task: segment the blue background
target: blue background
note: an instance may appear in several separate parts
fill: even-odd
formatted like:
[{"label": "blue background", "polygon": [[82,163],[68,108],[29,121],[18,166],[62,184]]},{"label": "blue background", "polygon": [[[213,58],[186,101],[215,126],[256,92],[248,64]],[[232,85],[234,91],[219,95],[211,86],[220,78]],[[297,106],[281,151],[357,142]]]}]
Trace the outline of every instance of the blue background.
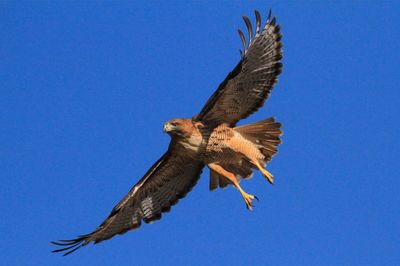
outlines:
[{"label": "blue background", "polygon": [[[3,265],[218,265],[400,265],[399,129],[400,5],[388,2],[281,2],[138,2],[31,2],[1,1],[0,6],[0,116],[1,221],[0,260]],[[208,189],[208,169],[192,192],[159,221],[95,246],[90,245],[67,257],[52,253],[49,241],[74,237],[91,231],[105,218],[113,207],[166,149],[170,138],[162,132],[162,123],[174,117],[190,117],[199,111],[207,99],[237,62],[241,45],[236,29],[245,27],[240,15],[249,15],[254,22],[253,9],[261,9],[264,19],[270,7],[282,26],[284,49],[284,71],[265,107],[241,124],[274,116],[284,124],[283,146],[268,168],[276,177],[276,186],[271,186],[257,173],[251,180],[242,182],[244,189],[260,198],[254,211],[248,212],[238,192],[231,188],[210,193]]]}]

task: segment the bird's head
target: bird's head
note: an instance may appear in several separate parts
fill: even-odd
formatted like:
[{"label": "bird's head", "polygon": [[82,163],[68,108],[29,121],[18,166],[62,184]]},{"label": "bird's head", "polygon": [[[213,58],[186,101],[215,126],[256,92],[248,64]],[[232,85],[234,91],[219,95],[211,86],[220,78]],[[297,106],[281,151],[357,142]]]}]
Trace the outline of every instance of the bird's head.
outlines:
[{"label": "bird's head", "polygon": [[173,119],[171,120],[170,120],[165,123],[164,124],[164,132],[165,132],[172,136],[182,136],[186,135],[185,129],[186,125],[185,127],[186,121],[185,123],[184,119]]},{"label": "bird's head", "polygon": [[185,119],[177,118],[179,119],[174,119],[170,120],[165,123],[164,124],[164,132],[168,133],[170,136],[174,137],[189,137],[193,132],[196,128],[191,119]]}]

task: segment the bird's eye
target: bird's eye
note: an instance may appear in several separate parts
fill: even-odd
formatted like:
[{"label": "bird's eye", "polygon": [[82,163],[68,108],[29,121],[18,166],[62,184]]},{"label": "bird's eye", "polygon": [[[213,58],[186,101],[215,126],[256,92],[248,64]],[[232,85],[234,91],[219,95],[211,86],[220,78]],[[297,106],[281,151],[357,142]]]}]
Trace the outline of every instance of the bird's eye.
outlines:
[{"label": "bird's eye", "polygon": [[173,126],[177,126],[177,123],[175,122],[171,122],[169,123]]}]

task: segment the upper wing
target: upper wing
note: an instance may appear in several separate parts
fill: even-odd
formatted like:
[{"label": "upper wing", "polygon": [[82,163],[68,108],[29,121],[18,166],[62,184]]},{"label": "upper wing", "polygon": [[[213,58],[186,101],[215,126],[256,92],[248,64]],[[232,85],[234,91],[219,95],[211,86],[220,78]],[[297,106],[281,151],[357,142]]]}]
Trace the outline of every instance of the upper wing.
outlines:
[{"label": "upper wing", "polygon": [[170,148],[148,171],[144,176],[129,192],[113,209],[110,214],[100,226],[90,234],[83,235],[71,240],[63,240],[51,243],[65,247],[52,252],[59,252],[66,251],[65,256],[81,247],[86,245],[91,242],[97,243],[110,238],[117,234],[122,234],[129,230],[135,229],[139,227],[142,220],[147,223],[160,219],[162,212],[166,212],[190,191],[197,182],[204,165],[200,162],[190,160]]},{"label": "upper wing", "polygon": [[282,65],[280,61],[282,58],[282,47],[280,30],[280,26],[276,24],[276,17],[271,18],[271,10],[264,27],[260,33],[261,22],[260,13],[255,10],[256,22],[256,32],[254,36],[250,21],[245,15],[243,18],[246,24],[248,30],[249,40],[248,46],[246,46],[246,41],[243,34],[239,29],[239,34],[243,43],[244,49],[241,60],[235,68],[228,75],[208,101],[201,111],[194,119],[202,122],[210,127],[214,127],[222,123],[227,123],[232,126],[236,124],[239,120],[247,117],[259,109],[264,103],[277,80],[277,76],[281,73]]}]

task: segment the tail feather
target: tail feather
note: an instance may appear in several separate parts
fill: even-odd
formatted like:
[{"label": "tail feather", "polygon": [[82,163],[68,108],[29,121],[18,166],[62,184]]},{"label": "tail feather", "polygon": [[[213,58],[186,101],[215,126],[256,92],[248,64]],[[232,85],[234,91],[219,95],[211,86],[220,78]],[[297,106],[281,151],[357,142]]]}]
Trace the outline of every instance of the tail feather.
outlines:
[{"label": "tail feather", "polygon": [[219,183],[219,176],[216,172],[211,169],[210,170],[210,181],[209,190],[212,191],[216,189],[217,187],[218,189]]},{"label": "tail feather", "polygon": [[226,187],[230,184],[232,183],[226,178],[220,175],[218,175],[219,179],[219,185],[221,188],[225,188]]},{"label": "tail feather", "polygon": [[265,156],[263,163],[265,164],[271,160],[272,156],[277,153],[277,147],[281,142],[280,136],[282,135],[281,124],[275,121],[275,118],[271,118],[254,123],[237,127],[234,129],[238,132],[244,137],[250,141],[257,145],[261,152]]},{"label": "tail feather", "polygon": [[220,175],[216,172],[211,169],[210,170],[210,181],[209,190],[212,191],[219,187],[222,188],[224,188],[228,186],[228,185],[232,183],[226,178]]}]

